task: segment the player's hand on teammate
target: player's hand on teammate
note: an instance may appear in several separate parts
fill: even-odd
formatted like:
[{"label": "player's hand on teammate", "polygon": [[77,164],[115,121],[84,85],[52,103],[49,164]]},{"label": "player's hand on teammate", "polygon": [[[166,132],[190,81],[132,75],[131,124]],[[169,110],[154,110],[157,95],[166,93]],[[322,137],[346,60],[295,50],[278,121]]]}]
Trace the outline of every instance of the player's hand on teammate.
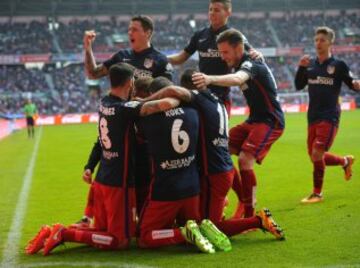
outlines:
[{"label": "player's hand on teammate", "polygon": [[264,61],[265,60],[263,54],[259,51],[252,48],[249,51],[249,55],[251,59],[255,60],[258,59],[256,60],[260,60]]},{"label": "player's hand on teammate", "polygon": [[355,90],[360,91],[360,80],[353,80],[353,82],[352,83]]},{"label": "player's hand on teammate", "polygon": [[307,54],[305,55],[301,58],[299,62],[299,66],[304,67],[308,67],[310,64],[310,55]]},{"label": "player's hand on teammate", "polygon": [[87,50],[95,39],[96,38],[96,34],[94,30],[88,30],[90,31],[85,31],[84,36],[83,43],[84,41],[84,49]]},{"label": "player's hand on teammate", "polygon": [[90,169],[86,169],[83,174],[83,179],[86,183],[91,184],[92,182],[92,173]]},{"label": "player's hand on teammate", "polygon": [[209,76],[204,74],[204,73],[197,72],[192,75],[192,80],[194,84],[197,88],[198,89],[206,89],[207,87],[211,82],[211,80]]}]

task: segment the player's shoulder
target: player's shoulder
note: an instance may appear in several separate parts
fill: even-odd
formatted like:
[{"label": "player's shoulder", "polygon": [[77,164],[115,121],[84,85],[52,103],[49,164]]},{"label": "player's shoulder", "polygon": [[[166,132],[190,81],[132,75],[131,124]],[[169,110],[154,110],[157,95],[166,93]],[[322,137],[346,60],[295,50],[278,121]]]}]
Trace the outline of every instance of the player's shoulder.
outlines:
[{"label": "player's shoulder", "polygon": [[210,34],[211,30],[210,27],[204,27],[194,32],[193,37],[193,38],[197,38],[197,39],[201,38],[206,37]]},{"label": "player's shoulder", "polygon": [[116,56],[122,58],[126,57],[130,57],[132,54],[132,53],[131,49],[120,49],[120,50],[116,52],[113,56]]},{"label": "player's shoulder", "polygon": [[157,60],[155,61],[162,63],[166,63],[168,62],[167,58],[165,54],[159,50],[153,47],[152,46],[151,52],[150,52],[153,58]]},{"label": "player's shoulder", "polygon": [[219,100],[219,98],[213,93],[212,93],[210,89],[205,89],[207,90],[200,90],[202,91],[194,90],[193,89],[194,94],[198,94],[200,98],[204,100],[208,100],[212,102],[218,102]]},{"label": "player's shoulder", "polygon": [[263,66],[264,66],[264,63],[262,61],[258,60],[251,59],[251,57],[247,55],[246,55],[244,60],[242,61],[240,65],[240,69],[243,69],[251,71],[254,67]]},{"label": "player's shoulder", "polygon": [[344,60],[340,58],[338,58],[332,57],[332,62],[330,62],[334,64],[332,65],[336,65],[342,68],[346,67],[348,66]]}]

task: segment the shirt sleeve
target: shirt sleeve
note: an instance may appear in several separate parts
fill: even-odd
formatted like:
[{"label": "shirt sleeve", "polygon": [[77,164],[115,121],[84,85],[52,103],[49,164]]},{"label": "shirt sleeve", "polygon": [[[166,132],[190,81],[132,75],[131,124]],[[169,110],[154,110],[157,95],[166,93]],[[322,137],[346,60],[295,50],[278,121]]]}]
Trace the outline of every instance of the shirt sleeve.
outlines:
[{"label": "shirt sleeve", "polygon": [[191,38],[190,42],[189,43],[184,49],[184,51],[190,55],[194,54],[197,50],[198,37],[198,33],[195,33]]},{"label": "shirt sleeve", "polygon": [[140,114],[141,108],[143,105],[143,103],[138,101],[127,101],[122,107],[123,110],[126,116],[130,117],[128,118],[136,119]]},{"label": "shirt sleeve", "polygon": [[192,90],[190,91],[190,95],[191,95],[189,104],[193,106],[197,106],[199,99],[199,94],[200,94],[198,90]]},{"label": "shirt sleeve", "polygon": [[93,173],[96,166],[100,160],[102,151],[101,145],[99,140],[98,138],[96,142],[95,142],[91,152],[87,163],[84,168],[84,170],[89,169],[90,169],[92,173]]},{"label": "shirt sleeve", "polygon": [[253,62],[249,60],[245,60],[241,65],[238,71],[243,71],[247,73],[250,77],[250,79],[254,79],[256,75],[256,64]]},{"label": "shirt sleeve", "polygon": [[307,67],[299,66],[295,76],[295,84],[296,90],[302,90],[307,84],[308,77],[307,76]]},{"label": "shirt sleeve", "polygon": [[109,70],[111,66],[122,61],[122,57],[123,59],[121,52],[120,54],[120,50],[119,52],[114,54],[111,58],[103,62],[103,65]]},{"label": "shirt sleeve", "polygon": [[353,84],[352,84],[354,79],[353,75],[348,66],[345,62],[341,61],[341,78],[344,83],[351,89],[354,90]]},{"label": "shirt sleeve", "polygon": [[171,82],[173,79],[173,65],[172,67],[171,62],[170,64],[166,58],[163,60],[162,60],[159,66],[159,71],[155,76],[155,77],[162,76],[168,78]]}]

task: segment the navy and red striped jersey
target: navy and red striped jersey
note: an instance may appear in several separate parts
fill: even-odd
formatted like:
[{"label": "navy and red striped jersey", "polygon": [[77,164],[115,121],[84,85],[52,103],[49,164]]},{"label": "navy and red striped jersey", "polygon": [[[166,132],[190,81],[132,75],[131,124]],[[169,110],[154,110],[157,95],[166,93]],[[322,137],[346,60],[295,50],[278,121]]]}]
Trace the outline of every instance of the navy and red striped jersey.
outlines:
[{"label": "navy and red striped jersey", "polygon": [[[226,30],[230,29],[229,25],[225,25],[216,31],[215,31],[210,27],[206,27],[194,33],[189,43],[185,48],[184,51],[191,55],[197,51],[199,55],[199,71],[208,75],[221,75],[228,74],[230,71],[225,61],[222,60],[219,52],[217,46],[216,39],[219,34]],[[231,88],[227,87],[223,87],[210,85],[209,87],[213,93],[217,95],[222,101],[230,99],[229,93]],[[244,36],[245,42],[245,49],[248,50],[251,48],[246,38]]]},{"label": "navy and red striped jersey", "polygon": [[201,143],[201,155],[203,159],[203,167],[205,173],[214,174],[225,172],[231,170],[233,166],[230,154],[228,148],[228,116],[224,105],[219,100],[217,96],[210,92],[210,90],[200,91],[195,90],[191,92],[192,98],[191,102],[199,112],[201,125],[200,131]]},{"label": "navy and red striped jersey", "polygon": [[309,99],[308,120],[309,124],[323,120],[338,124],[341,112],[339,102],[339,98],[342,82],[343,82],[351,89],[353,89],[353,78],[348,66],[342,60],[338,60],[331,56],[330,58],[321,63],[316,59],[311,59],[309,67],[299,67],[296,74],[295,83],[297,90],[301,90],[308,84]]},{"label": "navy and red striped jersey", "polygon": [[196,155],[198,143],[199,119],[196,110],[190,107],[182,106],[163,112],[144,117],[139,120],[139,126],[148,143],[148,148],[152,164],[151,200],[162,201],[170,201],[182,199],[197,195],[200,191],[199,184],[199,177],[196,159]]},{"label": "navy and red striped jersey", "polygon": [[102,98],[99,109],[99,121],[98,125],[99,141],[101,148],[101,154],[99,166],[96,176],[95,181],[105,185],[121,187],[134,186],[134,176],[133,172],[134,160],[134,146],[135,140],[134,125],[134,121],[140,112],[141,104],[133,101],[129,102],[113,95],[109,95]]},{"label": "navy and red striped jersey", "polygon": [[277,86],[273,75],[267,64],[260,60],[253,60],[245,53],[236,71],[243,71],[249,74],[250,78],[242,85],[240,87],[245,97],[250,110],[250,114],[247,120],[248,123],[261,122],[277,128],[284,128],[285,124],[284,115],[280,105],[277,99]]},{"label": "navy and red striped jersey", "polygon": [[108,69],[113,65],[117,63],[124,62],[130,64],[136,68],[135,73],[135,78],[148,77],[155,77],[162,76],[166,77],[172,81],[172,74],[173,70],[171,65],[168,61],[166,56],[152,46],[140,52],[136,52],[131,49],[123,49],[114,54],[111,58],[103,62],[104,66]]}]

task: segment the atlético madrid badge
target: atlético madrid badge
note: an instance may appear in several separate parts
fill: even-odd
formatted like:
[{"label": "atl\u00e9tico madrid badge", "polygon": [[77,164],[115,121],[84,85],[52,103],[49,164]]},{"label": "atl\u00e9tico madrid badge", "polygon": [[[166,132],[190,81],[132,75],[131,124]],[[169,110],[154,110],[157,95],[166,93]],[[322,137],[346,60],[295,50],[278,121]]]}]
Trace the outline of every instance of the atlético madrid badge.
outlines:
[{"label": "atl\u00e9tico madrid badge", "polygon": [[147,68],[147,69],[152,67],[153,65],[153,59],[146,58],[144,61],[144,67]]},{"label": "atl\u00e9tico madrid badge", "polygon": [[328,66],[327,69],[328,74],[330,74],[330,75],[335,73],[335,66]]}]

